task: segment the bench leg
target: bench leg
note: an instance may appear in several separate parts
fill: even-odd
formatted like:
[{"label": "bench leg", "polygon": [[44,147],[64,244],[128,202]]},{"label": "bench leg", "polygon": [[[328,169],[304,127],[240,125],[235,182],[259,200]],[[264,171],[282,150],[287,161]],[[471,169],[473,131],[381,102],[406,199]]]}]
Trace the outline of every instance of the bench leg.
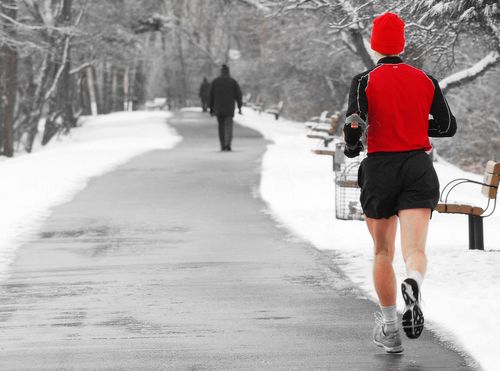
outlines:
[{"label": "bench leg", "polygon": [[483,218],[478,216],[473,216],[474,222],[474,229],[475,249],[482,250],[484,250],[483,226]]},{"label": "bench leg", "polygon": [[469,248],[470,250],[474,250],[475,248],[475,235],[474,220],[474,216],[472,215],[468,215],[468,219],[469,235]]},{"label": "bench leg", "polygon": [[473,250],[476,249],[480,250],[484,250],[483,226],[483,218],[479,216],[470,215],[468,216],[469,232],[469,249]]}]

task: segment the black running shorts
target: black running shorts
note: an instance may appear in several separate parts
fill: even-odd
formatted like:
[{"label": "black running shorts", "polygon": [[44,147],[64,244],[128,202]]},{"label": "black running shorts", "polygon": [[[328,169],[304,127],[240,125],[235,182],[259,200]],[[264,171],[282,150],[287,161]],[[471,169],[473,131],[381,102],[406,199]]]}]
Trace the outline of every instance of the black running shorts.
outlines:
[{"label": "black running shorts", "polygon": [[374,153],[365,158],[360,165],[358,173],[358,183],[361,188],[360,200],[364,212],[367,217],[378,219],[391,217],[403,209],[428,208],[434,211],[439,199],[439,181],[429,155],[423,151],[412,151],[408,152],[386,153]]}]

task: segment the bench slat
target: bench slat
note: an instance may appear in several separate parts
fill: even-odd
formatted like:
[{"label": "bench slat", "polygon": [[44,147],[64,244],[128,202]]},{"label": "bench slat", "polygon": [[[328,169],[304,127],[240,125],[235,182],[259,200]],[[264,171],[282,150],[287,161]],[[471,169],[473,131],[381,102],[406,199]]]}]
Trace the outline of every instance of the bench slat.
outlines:
[{"label": "bench slat", "polygon": [[498,188],[500,180],[500,163],[491,160],[487,162],[487,163],[485,172],[483,182],[491,187],[485,186],[482,187],[482,194],[491,199],[495,199],[497,196]]},{"label": "bench slat", "polygon": [[436,206],[436,210],[440,213],[460,214],[481,216],[484,213],[484,209],[472,205],[460,204],[447,204],[441,203]]},{"label": "bench slat", "polygon": [[491,160],[487,163],[485,172],[488,173],[500,175],[500,162],[496,162]]},{"label": "bench slat", "polygon": [[313,149],[312,152],[319,155],[324,155],[335,156],[335,150],[321,149]]},{"label": "bench slat", "polygon": [[336,184],[341,187],[352,188],[359,188],[358,182],[354,180],[336,180]]},{"label": "bench slat", "polygon": [[489,185],[491,186],[483,186],[482,189],[482,194],[491,199],[495,199],[497,195],[498,187],[500,179],[500,175],[488,173],[486,173],[483,180],[484,183]]}]

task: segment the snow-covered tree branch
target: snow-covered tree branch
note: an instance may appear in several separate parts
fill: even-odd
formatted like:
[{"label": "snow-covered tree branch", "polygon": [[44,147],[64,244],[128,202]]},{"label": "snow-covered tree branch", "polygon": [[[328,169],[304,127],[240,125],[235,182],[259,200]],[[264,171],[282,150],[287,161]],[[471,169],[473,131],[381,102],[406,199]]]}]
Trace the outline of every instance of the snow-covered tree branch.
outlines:
[{"label": "snow-covered tree branch", "polygon": [[443,79],[439,83],[441,88],[444,92],[452,88],[460,86],[474,80],[482,75],[492,68],[499,64],[500,64],[500,55],[498,51],[492,51],[479,61],[472,66],[452,74]]}]

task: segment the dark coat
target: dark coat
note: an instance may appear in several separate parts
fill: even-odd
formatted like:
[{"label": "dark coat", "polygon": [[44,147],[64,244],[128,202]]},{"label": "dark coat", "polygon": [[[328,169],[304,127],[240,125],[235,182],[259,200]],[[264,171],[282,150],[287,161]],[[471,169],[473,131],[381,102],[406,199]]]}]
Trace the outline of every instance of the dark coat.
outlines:
[{"label": "dark coat", "polygon": [[234,116],[235,102],[236,102],[240,110],[242,106],[242,93],[239,85],[236,80],[230,77],[229,74],[223,74],[212,81],[211,85],[209,107],[214,114],[220,116]]}]

